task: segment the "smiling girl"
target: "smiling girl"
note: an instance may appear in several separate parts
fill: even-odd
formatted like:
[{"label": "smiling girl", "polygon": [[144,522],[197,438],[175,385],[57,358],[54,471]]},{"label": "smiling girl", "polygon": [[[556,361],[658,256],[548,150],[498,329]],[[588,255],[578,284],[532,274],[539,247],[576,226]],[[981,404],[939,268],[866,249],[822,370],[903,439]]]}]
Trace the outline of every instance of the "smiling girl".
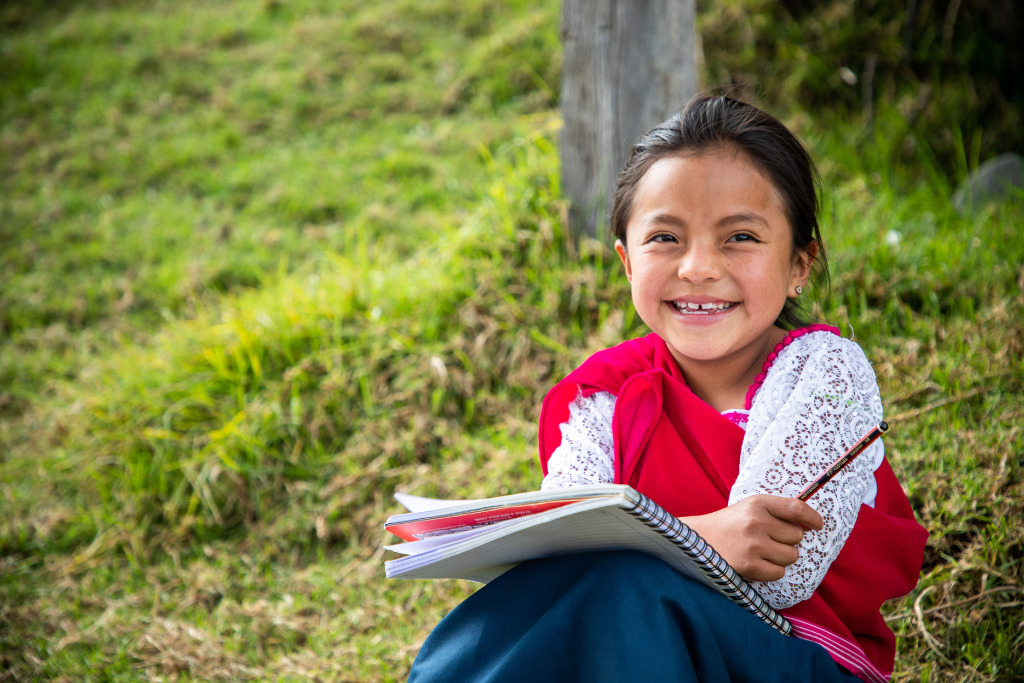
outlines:
[{"label": "smiling girl", "polygon": [[917,523],[878,441],[806,503],[794,497],[883,417],[875,376],[861,348],[830,327],[805,322],[798,301],[811,279],[827,280],[814,166],[802,145],[780,122],[754,106],[724,96],[704,96],[639,139],[620,177],[610,219],[636,310],[653,333],[595,354],[549,392],[542,407],[539,438],[544,489],[610,482],[632,485],[696,530],[793,625],[796,638],[783,636],[721,595],[674,572],[658,560],[634,553],[593,553],[524,563],[480,590],[445,618],[423,646],[409,680],[564,681],[568,680],[791,681],[887,681],[894,662],[895,639],[878,610],[885,600],[907,593],[916,584],[927,534]]}]

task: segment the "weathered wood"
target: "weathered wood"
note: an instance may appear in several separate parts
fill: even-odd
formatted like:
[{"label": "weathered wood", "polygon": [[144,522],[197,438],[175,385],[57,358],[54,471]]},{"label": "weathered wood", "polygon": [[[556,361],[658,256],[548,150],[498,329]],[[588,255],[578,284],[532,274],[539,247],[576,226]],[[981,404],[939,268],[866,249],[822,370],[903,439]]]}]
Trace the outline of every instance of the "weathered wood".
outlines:
[{"label": "weathered wood", "polygon": [[563,81],[561,103],[564,124],[560,142],[563,190],[569,199],[571,228],[577,236],[603,238],[607,220],[607,205],[630,147],[638,136],[676,110],[698,90],[697,62],[699,49],[695,25],[695,0],[563,0],[561,29],[564,51]]}]

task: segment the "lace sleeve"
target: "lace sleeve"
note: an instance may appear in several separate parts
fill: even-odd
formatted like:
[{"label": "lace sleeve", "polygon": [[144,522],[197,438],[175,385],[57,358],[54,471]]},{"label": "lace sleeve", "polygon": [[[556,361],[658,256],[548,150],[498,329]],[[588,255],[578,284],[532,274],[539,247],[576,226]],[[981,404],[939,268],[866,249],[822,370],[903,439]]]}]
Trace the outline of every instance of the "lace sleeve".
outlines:
[{"label": "lace sleeve", "polygon": [[561,443],[553,452],[548,462],[548,472],[541,485],[541,490],[557,489],[586,484],[609,483],[614,482],[614,451],[612,421],[615,405],[615,396],[607,392],[598,392],[586,397],[579,394],[569,407],[569,420],[560,425],[562,437]]},{"label": "lace sleeve", "polygon": [[[763,493],[795,497],[808,484],[882,419],[882,406],[874,374],[860,347],[828,332],[817,332],[794,339],[778,356],[754,399],[741,454],[739,475],[730,493],[730,506],[748,496]],[[862,503],[874,503],[874,473],[884,457],[881,441],[877,441],[807,502],[823,516],[824,529],[805,533],[798,561],[787,568],[784,578],[771,582],[755,582],[755,586],[775,608],[785,608],[807,599],[819,585],[853,529]]]}]

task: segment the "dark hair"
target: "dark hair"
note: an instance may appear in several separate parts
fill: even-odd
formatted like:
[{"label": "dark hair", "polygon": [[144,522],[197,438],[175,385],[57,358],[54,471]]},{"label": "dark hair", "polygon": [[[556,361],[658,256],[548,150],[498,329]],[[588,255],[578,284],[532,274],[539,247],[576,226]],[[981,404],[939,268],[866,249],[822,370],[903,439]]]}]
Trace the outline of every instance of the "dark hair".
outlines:
[{"label": "dark hair", "polygon": [[[755,106],[724,95],[701,95],[692,100],[673,116],[645,134],[634,144],[630,157],[619,176],[618,185],[613,197],[610,219],[611,230],[616,238],[626,244],[626,230],[639,182],[654,163],[666,157],[707,152],[722,148],[733,148],[742,152],[771,182],[781,196],[785,213],[792,229],[795,248],[803,250],[816,240],[819,250],[811,273],[815,283],[820,280],[827,293],[829,278],[826,258],[818,221],[820,179],[812,159],[795,135],[778,120]],[[776,322],[783,327],[798,327],[806,324],[798,302],[788,298]]]}]

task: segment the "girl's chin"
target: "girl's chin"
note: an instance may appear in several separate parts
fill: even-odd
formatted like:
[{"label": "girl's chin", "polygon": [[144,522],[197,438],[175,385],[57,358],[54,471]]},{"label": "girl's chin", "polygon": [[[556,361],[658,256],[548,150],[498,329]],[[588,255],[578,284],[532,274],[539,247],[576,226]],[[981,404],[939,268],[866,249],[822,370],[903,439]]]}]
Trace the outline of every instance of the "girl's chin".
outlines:
[{"label": "girl's chin", "polygon": [[683,360],[696,363],[712,363],[723,359],[727,354],[725,350],[716,349],[707,345],[697,346],[681,346],[671,345],[670,349],[673,355],[678,361]]}]

